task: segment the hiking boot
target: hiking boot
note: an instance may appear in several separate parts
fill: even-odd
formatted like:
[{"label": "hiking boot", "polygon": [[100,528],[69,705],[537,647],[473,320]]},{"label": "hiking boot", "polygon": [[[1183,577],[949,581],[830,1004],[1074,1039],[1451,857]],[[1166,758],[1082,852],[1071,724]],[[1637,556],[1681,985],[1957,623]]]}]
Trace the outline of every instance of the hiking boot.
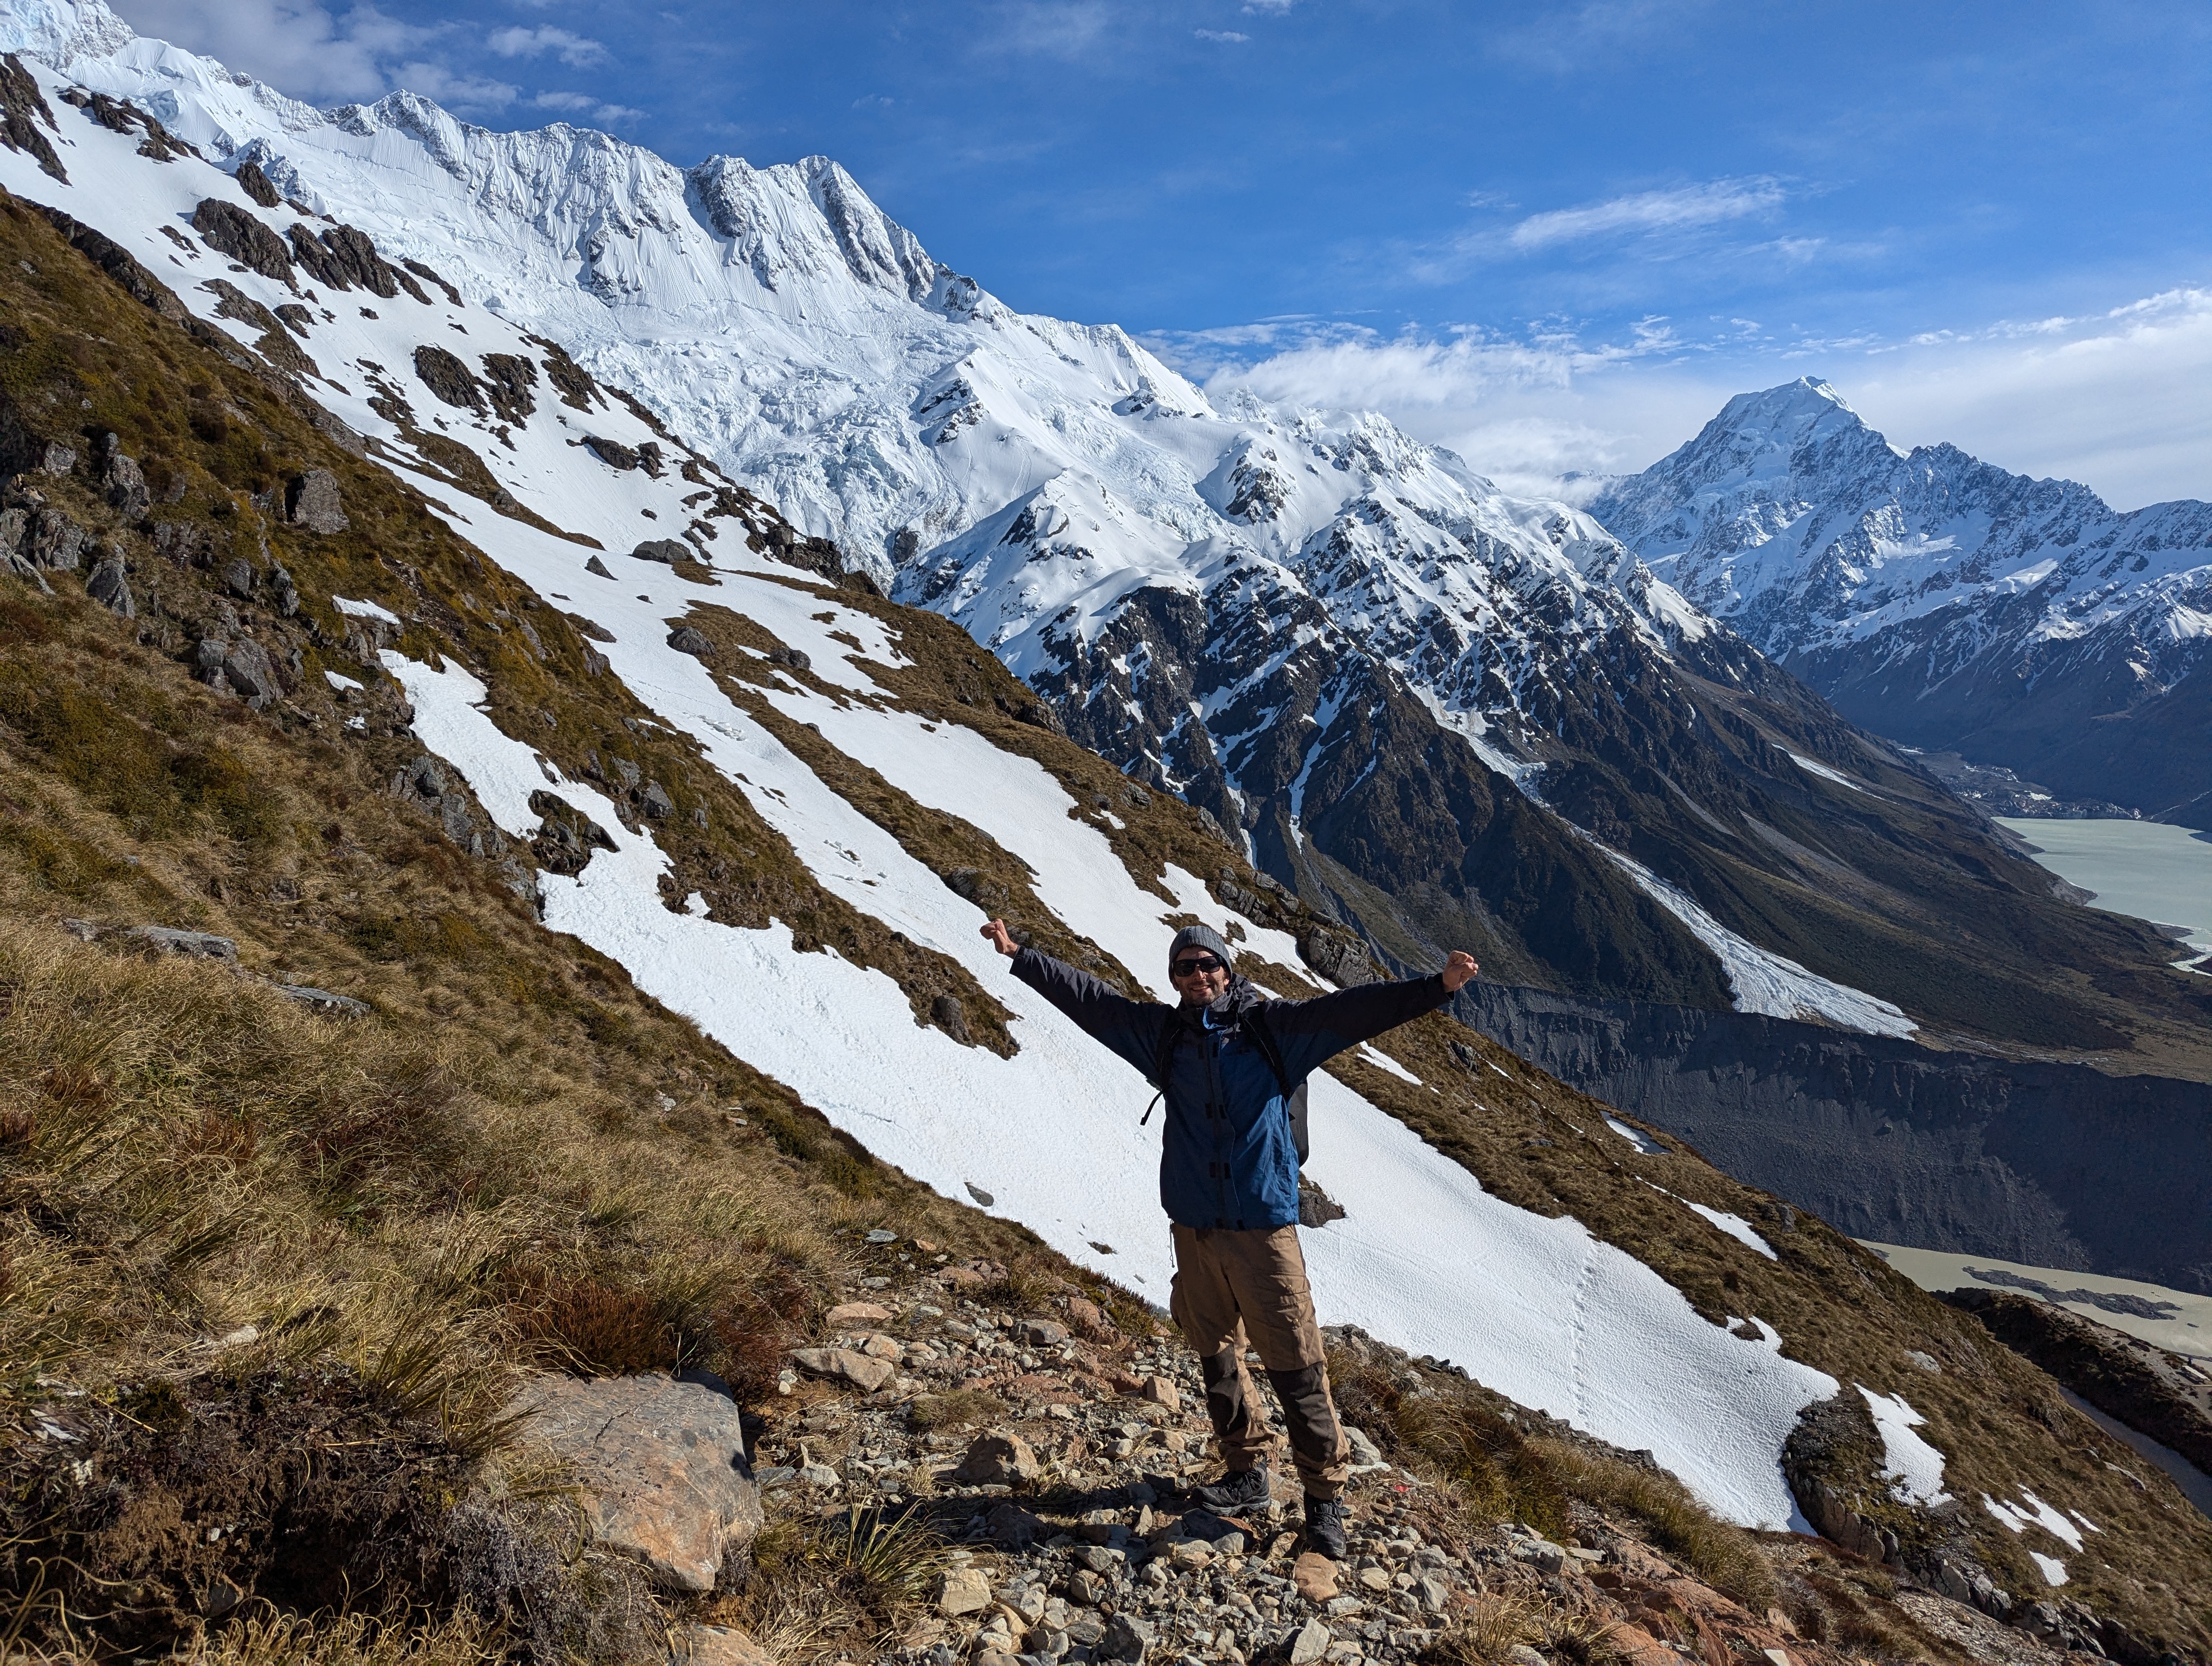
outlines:
[{"label": "hiking boot", "polygon": [[1247,1470],[1229,1472],[1218,1482],[1196,1489],[1192,1496],[1206,1509],[1219,1515],[1265,1508],[1272,1503],[1272,1479],[1269,1467],[1262,1463]]},{"label": "hiking boot", "polygon": [[1335,1562],[1344,1562],[1347,1554],[1346,1529],[1348,1511],[1341,1498],[1322,1499],[1308,1493],[1304,1499],[1304,1537],[1308,1548]]}]

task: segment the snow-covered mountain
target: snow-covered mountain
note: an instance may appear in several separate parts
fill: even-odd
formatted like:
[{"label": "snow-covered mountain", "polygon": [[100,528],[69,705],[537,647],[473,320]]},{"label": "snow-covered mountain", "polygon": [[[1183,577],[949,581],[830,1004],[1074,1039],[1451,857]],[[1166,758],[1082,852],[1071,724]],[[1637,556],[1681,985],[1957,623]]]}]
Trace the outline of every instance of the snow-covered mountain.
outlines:
[{"label": "snow-covered mountain", "polygon": [[[827,159],[761,169],[725,156],[685,170],[606,135],[562,126],[504,135],[464,125],[411,94],[321,112],[167,44],[133,37],[98,0],[20,0],[0,15],[0,41],[42,65],[52,83],[123,100],[234,176],[251,165],[272,202],[226,196],[216,230],[198,218],[203,185],[118,179],[75,212],[157,266],[231,256],[189,303],[222,316],[224,288],[273,308],[316,271],[313,226],[352,227],[451,288],[471,320],[435,335],[400,317],[303,322],[319,397],[373,433],[385,408],[429,411],[418,433],[486,407],[448,399],[496,339],[555,344],[896,595],[953,616],[1046,698],[1066,731],[1138,778],[1206,809],[1234,847],[1407,965],[1459,941],[1507,980],[1577,994],[1767,1012],[1904,1035],[1929,1020],[2057,1047],[2111,1045],[2112,1028],[2074,995],[2028,997],[2056,934],[2046,879],[1903,756],[1861,733],[1672,587],[1586,514],[1512,497],[1379,418],[1212,400],[1120,331],[1017,313],[934,259]],[[528,502],[523,459],[495,447],[482,461],[493,490]],[[704,482],[681,520],[638,529],[704,543],[713,528]],[[1994,919],[2029,921],[1966,955],[1956,945]],[[2139,960],[2144,946],[2114,938],[2083,952]],[[1,155],[27,189],[45,188],[27,155]]]},{"label": "snow-covered mountain", "polygon": [[[1370,971],[1358,942],[1227,846],[1194,812],[1057,734],[1027,689],[941,616],[875,595],[643,403],[581,368],[552,334],[448,290],[460,267],[288,205],[240,146],[220,169],[192,126],[85,88],[83,59],[0,76],[0,228],[12,240],[0,353],[11,689],[65,627],[113,668],[117,727],[185,700],[388,792],[417,818],[404,848],[356,848],[338,820],[303,841],[332,863],[434,864],[582,944],[744,1062],[923,1183],[1024,1225],[1068,1256],[1157,1301],[1170,1274],[1139,1083],[1009,975],[976,932],[991,912],[1133,991],[1155,988],[1176,924],[1208,921],[1268,988],[1304,994]],[[2133,1614],[2090,1575],[2180,1567],[2164,1496],[2076,1461],[2071,1426],[2051,1424],[1950,1316],[1824,1225],[1739,1185],[1437,1014],[1335,1061],[1315,1084],[1315,1180],[1346,1213],[1310,1234],[1318,1305],[1661,1463],[1735,1521],[1824,1528],[1996,1611],[1987,1567],[2021,1593],[2057,1587]],[[1498,552],[1455,581],[1419,509],[1453,465],[1413,457],[1375,509],[1437,570],[1420,581],[1548,629],[1553,685],[1516,691],[1547,756],[1536,800],[1494,771],[1348,621],[1380,634],[1412,604],[1373,566],[1363,587],[1282,586],[1301,617],[1240,616],[1264,647],[1334,694],[1343,740],[1303,752],[1304,839],[1344,816],[1345,848],[1394,836],[1365,799],[1322,777],[1379,776],[1397,796],[1489,793],[1473,885],[1557,917],[1557,940],[1597,964],[1639,942],[1602,905],[1640,898],[1654,951],[1752,1000],[1827,1002],[1868,1024],[1903,1016],[1751,942],[1670,879],[1597,840],[1680,846],[1650,806],[1680,790],[1794,842],[1948,828],[1924,782],[1813,706],[1719,627],[1668,617],[1583,520],[1528,526],[1502,505],[1465,542],[1540,536],[1562,565],[1519,589],[1536,556]],[[1011,511],[1057,578],[1115,506],[1070,487]],[[319,882],[265,969],[336,958],[361,894]],[[1632,749],[1671,721],[1703,775],[1640,784]],[[2002,1513],[2045,1496],[2086,1514],[2106,1541]],[[1547,802],[1591,804],[1613,782],[1642,796],[1574,830]],[[1385,924],[1403,903],[1338,863],[1333,880]],[[1752,891],[1765,871],[1709,842],[1708,867]],[[1288,566],[1260,551],[1221,561],[1223,587]],[[1753,781],[1802,780],[1797,802],[1729,784],[1739,757]],[[1420,812],[1435,837],[1474,821],[1449,800]],[[10,764],[37,749],[17,703],[6,713]],[[918,568],[960,576],[995,544]]]},{"label": "snow-covered mountain", "polygon": [[1811,378],[1731,400],[1695,438],[1639,475],[1610,482],[1590,510],[1660,575],[1814,684],[1857,722],[1898,740],[2013,769],[2073,797],[2102,798],[2207,824],[2212,806],[2212,504],[2186,500],[2118,514],[2080,483],[2013,475],[1945,444],[1900,452],[1865,423],[1829,385]]}]

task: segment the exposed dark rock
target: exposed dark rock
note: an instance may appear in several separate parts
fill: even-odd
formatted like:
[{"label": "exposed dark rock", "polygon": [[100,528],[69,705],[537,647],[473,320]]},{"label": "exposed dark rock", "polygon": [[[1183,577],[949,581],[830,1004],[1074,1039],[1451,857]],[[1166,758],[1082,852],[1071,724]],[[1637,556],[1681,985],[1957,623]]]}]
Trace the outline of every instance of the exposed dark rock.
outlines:
[{"label": "exposed dark rock", "polygon": [[639,801],[646,814],[656,819],[663,819],[673,812],[676,807],[672,799],[658,782],[648,780],[644,784]]},{"label": "exposed dark rock", "polygon": [[2208,1475],[2212,1475],[2212,1376],[2153,1345],[2044,1300],[2010,1292],[1967,1287],[1945,1292],[1939,1298],[1978,1317],[2000,1341],[2036,1364],[2069,1389],[2108,1415],[2179,1453]]},{"label": "exposed dark rock", "polygon": [[202,201],[195,210],[191,224],[210,247],[264,277],[293,284],[293,261],[283,240],[250,211],[234,204],[210,198]]},{"label": "exposed dark rock", "polygon": [[120,453],[118,437],[111,433],[102,437],[101,445],[103,458],[100,487],[103,498],[126,522],[136,522],[150,508],[151,496],[138,461]]},{"label": "exposed dark rock", "polygon": [[286,489],[286,520],[319,534],[331,535],[347,531],[349,523],[342,508],[340,489],[335,476],[328,470],[311,469],[289,482]]},{"label": "exposed dark rock", "polygon": [[691,626],[681,626],[672,631],[667,637],[667,645],[677,651],[704,659],[714,654],[713,643],[701,632]]},{"label": "exposed dark rock", "polygon": [[504,421],[520,425],[526,423],[534,409],[534,387],[538,380],[537,368],[532,360],[519,355],[484,354],[481,359],[486,373],[487,391],[494,410]]},{"label": "exposed dark rock", "polygon": [[975,868],[960,866],[943,875],[944,883],[958,896],[992,915],[1000,915],[1012,900],[1012,893],[1002,885]]},{"label": "exposed dark rock", "polygon": [[971,1036],[967,1024],[963,1006],[957,996],[941,993],[932,1000],[931,1020],[952,1040],[963,1046],[971,1044]]},{"label": "exposed dark rock", "polygon": [[276,209],[282,202],[280,195],[256,161],[248,159],[239,166],[233,176],[239,185],[253,202],[265,209]]},{"label": "exposed dark rock", "polygon": [[198,149],[171,134],[161,122],[129,100],[72,86],[62,94],[65,101],[86,111],[100,125],[125,136],[136,130],[143,134],[137,154],[151,161],[167,162],[181,155],[198,155]]},{"label": "exposed dark rock", "polygon": [[543,351],[547,378],[563,403],[577,410],[588,412],[595,398],[603,404],[606,402],[595,380],[560,345],[535,337],[526,338]]},{"label": "exposed dark rock", "polygon": [[368,1016],[374,1010],[368,1003],[352,997],[335,994],[314,987],[280,983],[276,986],[280,994],[325,1016],[351,1018]]},{"label": "exposed dark rock", "polygon": [[40,205],[40,210],[64,237],[131,297],[160,315],[189,329],[193,322],[183,303],[133,256],[112,240],[57,209]]},{"label": "exposed dark rock", "polygon": [[611,579],[615,576],[598,556],[595,555],[586,559],[586,570],[603,578]]},{"label": "exposed dark rock", "polygon": [[1370,960],[1366,945],[1357,939],[1316,925],[1309,927],[1299,938],[1298,947],[1302,958],[1318,975],[1343,988],[1376,982],[1378,976]]},{"label": "exposed dark rock", "polygon": [[639,467],[651,477],[657,479],[662,477],[665,470],[665,456],[658,441],[647,441],[641,444],[636,449]]},{"label": "exposed dark rock", "polygon": [[281,320],[296,335],[306,338],[314,320],[313,315],[306,307],[295,303],[284,303],[272,309],[276,316]]},{"label": "exposed dark rock", "polygon": [[204,958],[235,963],[238,958],[235,940],[211,933],[143,924],[118,933],[158,952],[174,954],[191,958]]},{"label": "exposed dark rock", "polygon": [[222,567],[219,575],[231,592],[242,599],[251,599],[256,586],[256,575],[252,564],[242,558],[234,558]]},{"label": "exposed dark rock", "polygon": [[640,454],[637,450],[611,439],[593,435],[586,437],[583,442],[599,459],[618,471],[629,471],[640,466]]},{"label": "exposed dark rock", "polygon": [[671,565],[696,558],[690,546],[679,540],[665,538],[642,541],[630,552],[634,558]]},{"label": "exposed dark rock", "polygon": [[402,264],[406,271],[416,277],[436,285],[443,291],[453,306],[458,308],[465,304],[458,290],[427,264],[416,259],[406,258]]},{"label": "exposed dark rock", "polygon": [[319,368],[274,312],[248,296],[228,280],[218,278],[207,281],[202,287],[222,297],[216,316],[241,320],[260,332],[254,345],[273,364],[296,374],[318,375]]},{"label": "exposed dark rock", "polygon": [[613,851],[618,848],[605,829],[550,791],[533,791],[528,804],[532,812],[541,816],[541,826],[532,840],[532,851],[542,866],[551,873],[571,877],[583,871],[597,849]]},{"label": "exposed dark rock", "polygon": [[64,184],[69,178],[50,141],[39,125],[58,131],[54,118],[34,79],[13,52],[0,58],[0,142],[9,149],[30,154],[46,173]]},{"label": "exposed dark rock", "polygon": [[294,578],[283,566],[278,564],[272,567],[270,577],[270,584],[271,599],[280,617],[289,618],[295,617],[299,611],[301,598]]},{"label": "exposed dark rock", "polygon": [[1330,1222],[1346,1218],[1347,1213],[1342,1206],[1335,1202],[1318,1184],[1301,1174],[1299,1180],[1299,1225],[1309,1229],[1322,1227]]},{"label": "exposed dark rock", "polygon": [[[319,283],[341,292],[358,287],[387,300],[398,295],[403,277],[379,255],[371,239],[354,228],[341,224],[326,228],[318,235],[303,223],[295,222],[289,234],[294,258]],[[420,299],[427,300],[410,277],[406,285]]]},{"label": "exposed dark rock", "polygon": [[1680,1138],[1735,1177],[1790,1200],[1854,1237],[2053,1267],[2072,1267],[2212,1293],[2212,1149],[2203,1139],[2208,1092],[2203,1084],[2149,1075],[2115,1076],[2084,1066],[1948,1051],[1792,1020],[1640,1002],[1590,1002],[1479,980],[1455,997],[1455,1014],[1542,1069]]},{"label": "exposed dark rock", "polygon": [[209,567],[213,559],[214,535],[207,526],[196,521],[161,521],[155,526],[153,534],[155,554],[179,566]]},{"label": "exposed dark rock", "polygon": [[804,652],[781,646],[768,651],[765,656],[768,662],[802,672],[811,671],[811,657]]},{"label": "exposed dark rock", "polygon": [[485,406],[482,391],[465,363],[455,355],[435,344],[423,344],[414,349],[413,360],[416,374],[434,397],[448,405],[481,414]]},{"label": "exposed dark rock", "polygon": [[21,553],[37,567],[57,571],[77,571],[88,535],[62,511],[51,508],[41,508],[30,513],[21,546]]}]

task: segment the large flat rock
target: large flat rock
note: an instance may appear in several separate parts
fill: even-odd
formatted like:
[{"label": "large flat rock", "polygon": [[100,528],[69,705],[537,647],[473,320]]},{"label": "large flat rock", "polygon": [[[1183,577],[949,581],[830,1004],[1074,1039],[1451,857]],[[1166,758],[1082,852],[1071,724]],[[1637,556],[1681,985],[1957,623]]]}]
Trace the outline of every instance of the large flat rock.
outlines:
[{"label": "large flat rock", "polygon": [[580,1489],[588,1529],[597,1543],[641,1560],[662,1585],[680,1591],[711,1591],[728,1559],[743,1554],[763,1522],[757,1485],[752,1481],[736,1403],[705,1385],[653,1376],[586,1380],[550,1376],[534,1379],[518,1395],[510,1409],[522,1415],[521,1439],[543,1446],[567,1464]]}]

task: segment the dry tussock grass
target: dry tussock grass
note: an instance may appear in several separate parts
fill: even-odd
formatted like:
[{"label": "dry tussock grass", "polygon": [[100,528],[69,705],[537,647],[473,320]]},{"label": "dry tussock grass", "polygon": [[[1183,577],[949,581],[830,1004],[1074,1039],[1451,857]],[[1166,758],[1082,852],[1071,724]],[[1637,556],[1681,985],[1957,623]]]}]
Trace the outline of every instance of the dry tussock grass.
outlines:
[{"label": "dry tussock grass", "polygon": [[917,1511],[865,1511],[856,1507],[826,1520],[781,1522],[765,1531],[753,1549],[757,1578],[745,1592],[719,1605],[719,1616],[745,1627],[779,1660],[793,1663],[872,1657],[896,1647],[900,1635],[926,1612],[933,1580],[945,1566],[945,1547]]}]

